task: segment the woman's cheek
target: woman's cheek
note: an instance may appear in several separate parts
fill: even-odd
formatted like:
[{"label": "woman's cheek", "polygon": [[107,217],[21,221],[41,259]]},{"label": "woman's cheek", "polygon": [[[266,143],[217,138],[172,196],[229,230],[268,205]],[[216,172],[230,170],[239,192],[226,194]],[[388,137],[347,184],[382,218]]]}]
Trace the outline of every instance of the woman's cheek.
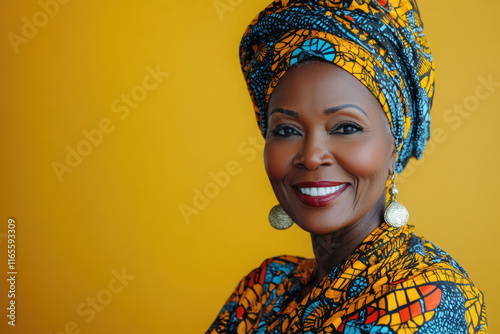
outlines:
[{"label": "woman's cheek", "polygon": [[337,148],[336,152],[334,153],[336,160],[343,168],[347,172],[358,177],[378,175],[385,169],[388,164],[387,152],[384,148],[384,145],[377,144],[377,143],[373,141],[370,143],[358,143],[351,145],[345,145]]},{"label": "woman's cheek", "polygon": [[281,180],[285,177],[288,172],[289,162],[293,157],[287,144],[274,142],[270,143],[266,142],[264,150],[264,158],[265,168],[267,173],[270,180],[275,181]]}]

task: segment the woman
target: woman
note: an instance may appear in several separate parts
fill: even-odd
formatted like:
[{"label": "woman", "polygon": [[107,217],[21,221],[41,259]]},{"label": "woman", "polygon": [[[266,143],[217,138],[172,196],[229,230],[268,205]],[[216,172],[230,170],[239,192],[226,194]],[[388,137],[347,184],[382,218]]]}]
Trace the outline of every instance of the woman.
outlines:
[{"label": "woman", "polygon": [[245,32],[240,47],[240,60],[255,108],[258,122],[266,139],[264,155],[266,170],[280,205],[270,210],[270,224],[279,229],[288,228],[293,222],[311,234],[315,259],[284,256],[269,259],[242,279],[207,333],[486,333],[487,327],[483,295],[473,284],[462,267],[446,253],[430,242],[413,234],[411,225],[406,225],[409,213],[396,199],[395,174],[402,171],[411,156],[420,157],[429,137],[430,122],[429,113],[434,90],[434,67],[415,2],[411,0],[370,1],[356,0],[322,1],[282,1],[274,2],[258,15]]}]

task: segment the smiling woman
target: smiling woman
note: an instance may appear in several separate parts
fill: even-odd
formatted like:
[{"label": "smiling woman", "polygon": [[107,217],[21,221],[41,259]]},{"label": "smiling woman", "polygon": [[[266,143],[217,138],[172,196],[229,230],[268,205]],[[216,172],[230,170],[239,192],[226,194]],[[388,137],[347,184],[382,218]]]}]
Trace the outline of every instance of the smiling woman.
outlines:
[{"label": "smiling woman", "polygon": [[413,226],[407,225],[408,211],[396,201],[395,175],[404,169],[410,157],[420,157],[429,138],[430,126],[429,114],[434,90],[434,67],[431,54],[424,37],[416,3],[410,0],[374,1],[275,1],[256,17],[245,32],[240,49],[241,63],[254,104],[258,122],[266,139],[264,153],[266,171],[279,204],[270,213],[270,224],[280,229],[296,224],[311,235],[315,258],[307,259],[291,256],[281,256],[265,260],[262,265],[243,278],[206,333],[487,333],[486,313],[482,293],[474,285],[463,268],[445,252],[432,243],[412,233]]},{"label": "smiling woman", "polygon": [[[397,153],[392,135],[387,134],[387,120],[378,102],[360,82],[341,68],[325,62],[316,61],[304,66],[298,66],[284,75],[273,93],[269,104],[270,116],[264,156],[266,170],[278,200],[290,217],[303,229],[311,233],[321,234],[359,225],[366,231],[365,235],[355,234],[358,243],[378,225],[378,219],[385,206],[385,193],[386,177],[393,174]],[[338,187],[335,192],[327,195],[325,187]]]}]

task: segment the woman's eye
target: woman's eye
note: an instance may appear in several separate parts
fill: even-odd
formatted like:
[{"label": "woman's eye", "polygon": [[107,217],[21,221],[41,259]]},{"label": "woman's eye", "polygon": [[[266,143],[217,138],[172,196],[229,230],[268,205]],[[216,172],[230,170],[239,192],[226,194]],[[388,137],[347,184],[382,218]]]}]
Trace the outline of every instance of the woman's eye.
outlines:
[{"label": "woman's eye", "polygon": [[362,131],[362,129],[360,126],[350,123],[344,123],[337,126],[333,129],[332,133],[343,134],[353,134],[357,132]]},{"label": "woman's eye", "polygon": [[279,126],[272,130],[273,135],[277,137],[286,137],[295,135],[299,135],[299,132],[295,129],[293,127],[287,126]]}]

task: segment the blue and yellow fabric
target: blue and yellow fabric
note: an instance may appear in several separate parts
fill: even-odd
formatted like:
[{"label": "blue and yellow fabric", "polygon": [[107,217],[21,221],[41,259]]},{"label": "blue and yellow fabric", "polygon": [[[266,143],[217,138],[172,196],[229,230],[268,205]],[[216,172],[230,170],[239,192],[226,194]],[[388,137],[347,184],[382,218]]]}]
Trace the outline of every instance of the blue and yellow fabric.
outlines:
[{"label": "blue and yellow fabric", "polygon": [[413,226],[396,229],[382,222],[362,243],[355,252],[320,281],[304,299],[300,301],[300,290],[314,280],[316,273],[316,260],[290,256],[281,256],[269,259],[242,279],[206,334],[227,333],[247,334],[254,333],[293,334],[313,334],[347,333],[351,334],[374,333],[423,333],[428,334],[487,333],[487,322],[483,294],[474,285],[463,268],[446,253],[432,243],[412,233]]}]

